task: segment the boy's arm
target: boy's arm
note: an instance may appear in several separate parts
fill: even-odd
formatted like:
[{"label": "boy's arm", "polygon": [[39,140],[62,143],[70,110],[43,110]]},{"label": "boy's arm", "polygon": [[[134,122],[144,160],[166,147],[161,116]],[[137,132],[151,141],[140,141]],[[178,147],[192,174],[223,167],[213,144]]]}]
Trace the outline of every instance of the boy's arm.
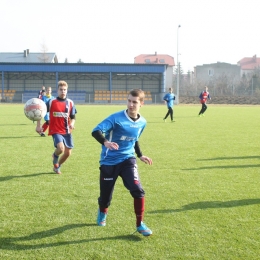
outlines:
[{"label": "boy's arm", "polygon": [[100,130],[97,130],[92,132],[92,136],[101,144],[105,146],[107,148],[111,150],[118,150],[119,147],[117,143],[113,142],[111,142],[106,139],[105,138]]},{"label": "boy's arm", "polygon": [[135,142],[135,146],[134,148],[138,158],[143,162],[149,165],[152,165],[153,161],[152,163],[152,159],[146,156],[142,155],[142,154],[139,143],[138,141]]},{"label": "boy's arm", "polygon": [[40,119],[39,121],[37,121],[36,131],[37,133],[41,133],[42,132],[41,121]]},{"label": "boy's arm", "polygon": [[135,153],[136,153],[138,158],[142,157],[142,154],[139,143],[137,140],[135,143],[134,150],[135,148]]},{"label": "boy's arm", "polygon": [[92,132],[92,136],[101,144],[104,145],[104,143],[106,140],[101,131],[99,130],[94,131]]}]

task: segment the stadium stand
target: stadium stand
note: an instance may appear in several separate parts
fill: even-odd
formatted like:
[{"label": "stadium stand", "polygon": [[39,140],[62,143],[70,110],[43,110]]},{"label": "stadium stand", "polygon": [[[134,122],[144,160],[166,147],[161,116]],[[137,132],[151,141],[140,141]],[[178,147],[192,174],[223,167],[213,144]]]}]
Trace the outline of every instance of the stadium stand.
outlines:
[{"label": "stadium stand", "polygon": [[38,96],[38,92],[40,91],[37,90],[33,90],[35,91],[24,91],[22,95],[22,103],[26,103],[29,99],[34,98],[36,98]]},{"label": "stadium stand", "polygon": [[[86,93],[86,91],[69,91],[67,96],[74,101],[75,104],[81,103],[85,103]],[[38,91],[36,90],[34,91],[24,91],[22,97],[22,103],[24,103],[28,100],[32,98],[38,97],[37,96]],[[56,95],[57,94],[53,95],[56,96]]]},{"label": "stadium stand", "polygon": [[86,99],[86,91],[69,91],[67,96],[74,101],[75,104],[81,103],[85,103]]},{"label": "stadium stand", "polygon": [[12,102],[15,94],[16,92],[16,90],[6,90],[5,88],[4,93],[0,93],[0,101],[5,102]]},{"label": "stadium stand", "polygon": [[[116,90],[109,92],[111,91],[101,90],[95,90],[94,95],[94,102],[97,103],[125,103],[129,92],[128,91],[124,91]],[[69,91],[68,94],[68,98],[72,99],[73,100],[75,104],[86,103],[86,91]],[[28,100],[37,96],[38,90],[33,90],[35,91],[24,91],[22,95],[22,102],[24,103]],[[150,91],[144,91],[145,93],[145,103],[152,103],[152,95]]]},{"label": "stadium stand", "polygon": [[[109,103],[110,101],[110,91],[100,90],[96,90],[94,94],[94,102],[97,103]],[[111,91],[111,101],[114,103],[121,103],[126,101],[127,96],[129,92],[128,91],[124,91],[114,90],[116,91]],[[150,91],[145,91],[145,102],[150,103],[152,102],[152,96]]]}]

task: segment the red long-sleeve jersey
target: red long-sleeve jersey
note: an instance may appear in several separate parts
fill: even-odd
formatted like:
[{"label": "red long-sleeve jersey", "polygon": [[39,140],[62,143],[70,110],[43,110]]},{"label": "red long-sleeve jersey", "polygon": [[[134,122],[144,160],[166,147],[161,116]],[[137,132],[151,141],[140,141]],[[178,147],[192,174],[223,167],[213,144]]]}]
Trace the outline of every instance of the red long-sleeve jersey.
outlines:
[{"label": "red long-sleeve jersey", "polygon": [[201,92],[200,96],[199,96],[201,104],[205,104],[208,98],[210,99],[210,96],[208,91],[205,91]]}]

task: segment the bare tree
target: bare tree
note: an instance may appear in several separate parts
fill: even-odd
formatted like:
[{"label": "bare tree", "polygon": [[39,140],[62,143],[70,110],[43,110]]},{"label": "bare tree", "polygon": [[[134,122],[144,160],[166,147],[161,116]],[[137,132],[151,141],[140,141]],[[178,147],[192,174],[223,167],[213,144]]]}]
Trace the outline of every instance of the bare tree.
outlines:
[{"label": "bare tree", "polygon": [[45,43],[41,44],[41,56],[37,58],[43,63],[47,63],[49,62],[49,58],[47,53],[48,49]]},{"label": "bare tree", "polygon": [[247,91],[249,94],[249,95],[253,96],[255,93],[258,96],[260,96],[260,67],[256,67],[251,73],[247,73],[246,75]]},{"label": "bare tree", "polygon": [[243,94],[248,93],[251,85],[250,83],[251,81],[251,77],[248,72],[248,74],[243,73],[242,77],[240,81],[239,88],[242,92],[241,94]]}]

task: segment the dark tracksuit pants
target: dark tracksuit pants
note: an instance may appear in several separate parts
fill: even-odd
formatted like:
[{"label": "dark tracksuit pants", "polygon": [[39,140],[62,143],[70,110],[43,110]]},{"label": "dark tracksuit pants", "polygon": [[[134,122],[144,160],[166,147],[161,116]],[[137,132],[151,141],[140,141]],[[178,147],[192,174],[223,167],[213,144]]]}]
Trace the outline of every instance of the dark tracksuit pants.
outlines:
[{"label": "dark tracksuit pants", "polygon": [[206,103],[202,103],[202,107],[199,113],[199,115],[203,114],[207,109],[207,107]]},{"label": "dark tracksuit pants", "polygon": [[103,208],[108,208],[111,202],[115,184],[118,177],[119,176],[122,178],[124,185],[129,191],[132,197],[138,199],[144,197],[145,193],[140,182],[137,168],[136,159],[134,158],[130,158],[116,165],[100,165],[100,195],[98,199],[99,206]]},{"label": "dark tracksuit pants", "polygon": [[165,119],[170,115],[172,121],[173,119],[173,111],[172,107],[169,107],[168,110],[167,114],[166,114],[164,119]]}]

